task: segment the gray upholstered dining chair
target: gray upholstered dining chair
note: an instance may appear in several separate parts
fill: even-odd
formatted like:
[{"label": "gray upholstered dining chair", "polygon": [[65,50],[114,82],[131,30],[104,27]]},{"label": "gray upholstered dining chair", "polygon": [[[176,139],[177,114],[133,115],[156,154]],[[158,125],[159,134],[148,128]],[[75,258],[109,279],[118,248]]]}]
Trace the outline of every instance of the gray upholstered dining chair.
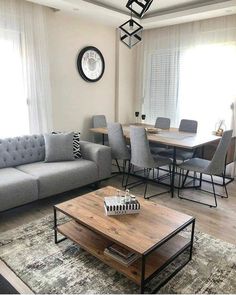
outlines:
[{"label": "gray upholstered dining chair", "polygon": [[107,127],[107,123],[105,115],[94,115],[92,118],[93,123],[93,127],[95,128],[102,127]]},{"label": "gray upholstered dining chair", "polygon": [[[193,133],[197,133],[198,126],[198,122],[194,120],[182,119],[179,126],[179,130],[180,132]],[[177,149],[176,154],[176,159],[182,161],[186,161],[184,160],[191,159],[194,155],[194,151],[184,150]]]},{"label": "gray upholstered dining chair", "polygon": [[[100,128],[107,127],[107,121],[105,115],[94,115],[92,118],[92,128]],[[97,143],[108,144],[108,136],[106,135],[94,134],[94,141]]]},{"label": "gray upholstered dining chair", "polygon": [[[130,129],[131,156],[131,159],[128,171],[128,175],[126,181],[126,187],[132,188],[138,185],[145,183],[144,198],[147,199],[164,193],[161,193],[146,197],[148,182],[148,178],[151,170],[157,168],[164,166],[170,166],[172,162],[170,159],[157,156],[154,157],[151,153],[149,143],[146,132],[144,128],[140,127],[131,126]],[[135,166],[144,169],[148,172],[145,179],[131,184],[128,184],[130,173],[132,166]],[[170,190],[163,192],[165,193],[170,192]]]},{"label": "gray upholstered dining chair", "polygon": [[194,120],[184,119],[182,119],[179,126],[179,131],[184,132],[193,133],[197,133],[198,126],[198,122]]},{"label": "gray upholstered dining chair", "polygon": [[168,118],[162,117],[158,117],[156,120],[155,124],[155,128],[157,128],[165,130],[169,129],[170,127],[171,120]]},{"label": "gray upholstered dining chair", "polygon": [[187,171],[183,179],[182,188],[188,188],[184,186],[190,170],[196,173],[200,173],[199,187],[194,187],[201,189],[202,179],[202,174],[210,175],[213,192],[208,192],[210,191],[202,190],[209,193],[213,193],[215,202],[214,205],[202,202],[197,201],[184,197],[180,195],[180,186],[181,176],[179,179],[178,197],[187,200],[212,207],[217,207],[217,196],[221,196],[223,198],[228,198],[228,194],[226,184],[223,184],[225,189],[226,196],[223,196],[216,193],[215,189],[215,185],[213,180],[213,176],[223,176],[225,168],[225,162],[227,154],[228,149],[231,141],[233,130],[229,130],[224,132],[220,142],[213,157],[211,161],[199,158],[193,158],[186,161],[179,165],[180,171],[180,175],[183,176],[183,171]]},{"label": "gray upholstered dining chair", "polygon": [[[182,119],[180,123],[178,131],[179,130],[180,132],[193,133],[197,133],[198,126],[198,122],[194,120]],[[183,161],[190,159],[194,156],[194,152],[196,151],[192,151],[181,149],[177,149],[176,152],[176,160]],[[158,154],[162,155],[160,156],[172,157],[173,153],[173,149],[171,148],[164,151],[160,151]]]},{"label": "gray upholstered dining chair", "polygon": [[[169,118],[161,117],[157,117],[154,127],[159,129],[166,130],[170,129],[170,125],[171,121]],[[152,142],[150,142],[150,148],[152,153],[157,154],[166,150],[166,147],[164,145]]]},{"label": "gray upholstered dining chair", "polygon": [[118,161],[121,160],[123,161],[123,169],[122,186],[124,186],[125,171],[126,169],[127,163],[129,164],[131,156],[130,154],[130,150],[127,145],[126,142],[123,132],[122,124],[118,123],[108,123],[108,136],[109,146],[111,147],[112,153],[112,158],[116,161],[118,169],[119,169],[119,173],[121,173],[121,169]]}]

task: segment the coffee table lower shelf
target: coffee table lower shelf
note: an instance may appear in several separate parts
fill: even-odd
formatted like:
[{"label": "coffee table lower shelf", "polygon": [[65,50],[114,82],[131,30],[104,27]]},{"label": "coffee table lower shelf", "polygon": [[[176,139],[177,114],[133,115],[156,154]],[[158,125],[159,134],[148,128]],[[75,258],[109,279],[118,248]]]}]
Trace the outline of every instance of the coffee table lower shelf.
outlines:
[{"label": "coffee table lower shelf", "polygon": [[95,232],[81,224],[73,220],[64,224],[55,226],[55,233],[56,237],[55,242],[61,242],[57,240],[57,232],[76,243],[82,248],[106,264],[123,274],[135,283],[141,287],[141,293],[143,293],[145,285],[158,274],[168,265],[182,253],[188,249],[190,249],[190,257],[188,261],[183,264],[164,282],[158,288],[158,289],[162,286],[191,260],[192,245],[192,241],[190,241],[177,234],[153,251],[144,255],[140,255],[139,259],[129,266],[125,266],[109,257],[104,254],[104,250],[113,243],[113,242],[102,235]]}]

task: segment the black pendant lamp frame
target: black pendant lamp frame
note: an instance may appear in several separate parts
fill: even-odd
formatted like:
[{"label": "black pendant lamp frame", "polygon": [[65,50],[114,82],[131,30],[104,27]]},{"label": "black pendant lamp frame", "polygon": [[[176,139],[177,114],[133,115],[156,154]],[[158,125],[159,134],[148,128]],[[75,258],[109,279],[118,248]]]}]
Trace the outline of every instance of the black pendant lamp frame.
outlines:
[{"label": "black pendant lamp frame", "polygon": [[[128,0],[127,4],[126,5],[127,8],[131,11],[137,16],[140,18],[142,18],[146,12],[147,12],[151,5],[153,1],[154,0],[142,0],[146,2],[144,3],[143,3],[139,0]],[[138,11],[134,10],[133,5],[134,7],[133,3],[134,4],[138,5],[141,9],[141,12],[136,12]]]},{"label": "black pendant lamp frame", "polygon": [[[131,12],[131,16],[130,20],[129,20],[120,26],[119,28],[124,34],[120,39],[125,45],[131,49],[131,48],[142,40],[141,36],[138,35],[138,33],[142,34],[143,27],[132,18],[132,10]],[[126,30],[125,27],[128,23],[131,27],[132,26],[136,25],[137,27],[138,28],[131,33]],[[136,38],[137,42],[136,43],[132,45],[132,38]],[[128,45],[124,40],[127,38],[129,38],[129,40]]]}]

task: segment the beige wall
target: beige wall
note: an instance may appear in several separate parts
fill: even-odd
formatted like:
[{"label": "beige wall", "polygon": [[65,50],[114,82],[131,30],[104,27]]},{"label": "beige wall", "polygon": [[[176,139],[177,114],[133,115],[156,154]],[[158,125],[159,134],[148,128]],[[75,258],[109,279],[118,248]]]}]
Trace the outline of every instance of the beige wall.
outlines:
[{"label": "beige wall", "polygon": [[117,88],[116,103],[116,118],[118,122],[125,123],[129,123],[134,121],[134,103],[135,81],[135,72],[136,66],[135,68],[136,54],[136,46],[130,49],[123,44],[119,39],[119,32],[117,32],[117,75],[116,84]]},{"label": "beige wall", "polygon": [[[105,114],[109,122],[116,120],[124,123],[129,121],[133,112],[132,108],[133,102],[133,72],[132,62],[133,64],[132,52],[121,44],[116,39],[116,28],[92,22],[63,12],[54,12],[50,10],[47,15],[47,24],[51,79],[52,92],[53,124],[54,130],[65,131],[80,130],[82,139],[92,139],[91,135],[88,130],[91,125],[91,116],[97,114]],[[106,64],[106,69],[103,77],[99,82],[93,83],[86,83],[79,75],[76,66],[76,61],[78,53],[82,48],[91,45],[99,48],[104,56]]]}]

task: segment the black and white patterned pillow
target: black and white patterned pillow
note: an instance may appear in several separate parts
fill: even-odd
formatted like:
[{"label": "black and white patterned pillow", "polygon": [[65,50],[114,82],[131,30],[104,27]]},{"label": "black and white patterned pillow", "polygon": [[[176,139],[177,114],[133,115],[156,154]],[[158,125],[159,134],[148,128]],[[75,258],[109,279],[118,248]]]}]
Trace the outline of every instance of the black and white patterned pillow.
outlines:
[{"label": "black and white patterned pillow", "polygon": [[[79,159],[83,156],[81,154],[80,141],[80,132],[72,132],[74,133],[73,138],[73,151],[74,157],[75,159]],[[63,132],[52,132],[52,134],[58,134]]]},{"label": "black and white patterned pillow", "polygon": [[75,159],[78,159],[82,157],[81,153],[80,142],[80,133],[78,132],[74,132],[73,141],[73,151]]}]

